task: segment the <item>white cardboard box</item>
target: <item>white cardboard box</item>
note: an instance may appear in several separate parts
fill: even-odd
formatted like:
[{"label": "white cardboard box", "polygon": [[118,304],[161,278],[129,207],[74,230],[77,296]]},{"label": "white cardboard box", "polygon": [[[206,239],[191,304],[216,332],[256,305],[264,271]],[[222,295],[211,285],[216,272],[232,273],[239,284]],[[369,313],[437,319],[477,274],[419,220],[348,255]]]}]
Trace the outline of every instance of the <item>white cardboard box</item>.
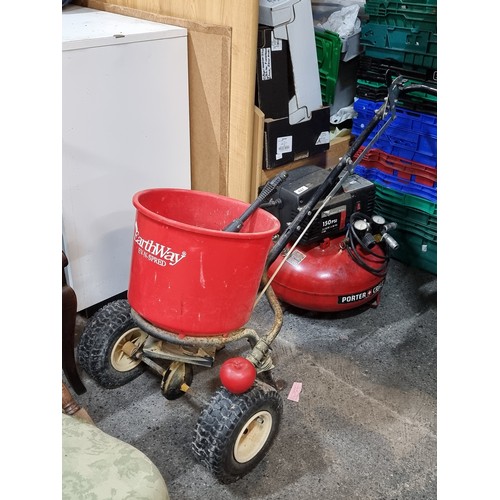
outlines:
[{"label": "white cardboard box", "polygon": [[274,38],[288,40],[291,59],[295,91],[295,95],[289,100],[289,116],[290,124],[294,124],[311,119],[312,112],[322,108],[322,99],[316,48],[312,11],[311,0],[259,0],[259,23],[265,25],[274,27]]}]

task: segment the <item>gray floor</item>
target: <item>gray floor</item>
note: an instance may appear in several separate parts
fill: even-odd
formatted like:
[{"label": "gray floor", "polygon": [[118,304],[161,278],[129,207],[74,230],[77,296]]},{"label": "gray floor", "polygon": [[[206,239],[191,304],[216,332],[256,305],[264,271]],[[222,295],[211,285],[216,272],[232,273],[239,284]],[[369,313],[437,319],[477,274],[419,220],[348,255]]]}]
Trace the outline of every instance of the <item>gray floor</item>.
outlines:
[{"label": "gray floor", "polygon": [[[436,307],[437,277],[392,260],[379,307],[348,314],[313,313],[285,307],[284,325],[273,347],[274,377],[286,383],[282,393],[284,408],[280,431],[272,448],[255,470],[235,483],[223,486],[193,457],[190,446],[194,428],[202,406],[218,385],[218,366],[229,356],[248,353],[247,342],[232,344],[218,354],[215,367],[211,369],[196,368],[191,392],[176,401],[168,401],[161,394],[159,377],[149,371],[124,387],[110,390],[101,389],[83,373],[88,392],[76,398],[87,410],[101,429],[135,446],[148,455],[164,475],[172,500],[277,499],[364,499],[433,499],[437,497],[436,446]],[[256,308],[249,325],[263,333],[272,322],[273,315],[265,299]],[[300,382],[304,385],[298,403],[286,398],[293,382]]]}]

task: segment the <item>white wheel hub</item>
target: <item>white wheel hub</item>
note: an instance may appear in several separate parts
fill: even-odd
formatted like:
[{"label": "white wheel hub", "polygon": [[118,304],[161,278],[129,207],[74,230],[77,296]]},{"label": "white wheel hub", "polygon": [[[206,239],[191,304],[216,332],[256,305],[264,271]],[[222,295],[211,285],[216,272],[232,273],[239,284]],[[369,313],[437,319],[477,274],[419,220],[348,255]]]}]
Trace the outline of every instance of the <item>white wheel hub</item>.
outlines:
[{"label": "white wheel hub", "polygon": [[131,342],[138,347],[142,346],[147,338],[147,334],[139,328],[132,328],[121,335],[113,347],[111,354],[111,366],[118,371],[123,372],[130,371],[141,363],[142,361],[131,358],[123,351],[123,347],[127,342]]},{"label": "white wheel hub", "polygon": [[270,434],[273,421],[272,415],[267,411],[260,411],[252,416],[243,427],[236,440],[234,448],[234,457],[237,462],[242,463],[246,463],[256,456],[259,451],[263,448]]}]

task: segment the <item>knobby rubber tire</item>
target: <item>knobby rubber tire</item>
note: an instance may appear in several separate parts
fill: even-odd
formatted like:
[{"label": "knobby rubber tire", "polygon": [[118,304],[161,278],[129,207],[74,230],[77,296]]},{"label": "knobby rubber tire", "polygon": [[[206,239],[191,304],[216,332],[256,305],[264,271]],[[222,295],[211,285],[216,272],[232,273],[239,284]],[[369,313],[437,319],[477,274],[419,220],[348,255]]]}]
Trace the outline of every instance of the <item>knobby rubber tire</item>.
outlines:
[{"label": "knobby rubber tire", "polygon": [[[238,395],[233,394],[223,387],[218,388],[200,415],[195,430],[192,445],[192,450],[197,459],[212,472],[215,477],[222,483],[230,483],[239,479],[251,471],[264,458],[271,446],[278,432],[282,414],[283,404],[281,397],[275,389],[257,379],[251,389],[245,393]],[[255,456],[244,463],[237,462],[234,457],[234,448],[240,431],[249,420],[260,411],[268,411],[272,417],[272,425],[270,433],[266,441]]]},{"label": "knobby rubber tire", "polygon": [[90,318],[83,331],[77,347],[77,355],[81,368],[103,388],[114,388],[122,386],[133,380],[143,373],[146,367],[143,362],[128,371],[118,371],[112,366],[111,354],[116,343],[125,332],[136,326],[130,315],[130,306],[127,300],[122,299],[109,303],[101,308]]}]

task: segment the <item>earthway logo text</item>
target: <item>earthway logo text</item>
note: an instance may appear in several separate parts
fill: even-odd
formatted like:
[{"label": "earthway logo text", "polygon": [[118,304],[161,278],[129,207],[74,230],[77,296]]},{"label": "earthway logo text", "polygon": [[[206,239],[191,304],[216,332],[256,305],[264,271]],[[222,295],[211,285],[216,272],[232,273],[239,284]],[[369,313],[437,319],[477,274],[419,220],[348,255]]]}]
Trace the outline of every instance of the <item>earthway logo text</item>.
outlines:
[{"label": "earthway logo text", "polygon": [[138,253],[145,257],[147,259],[161,266],[166,266],[167,262],[171,267],[177,264],[187,256],[186,250],[179,254],[175,252],[169,247],[149,239],[143,239],[140,235],[137,223],[135,223],[135,230],[134,241],[138,246]]}]

